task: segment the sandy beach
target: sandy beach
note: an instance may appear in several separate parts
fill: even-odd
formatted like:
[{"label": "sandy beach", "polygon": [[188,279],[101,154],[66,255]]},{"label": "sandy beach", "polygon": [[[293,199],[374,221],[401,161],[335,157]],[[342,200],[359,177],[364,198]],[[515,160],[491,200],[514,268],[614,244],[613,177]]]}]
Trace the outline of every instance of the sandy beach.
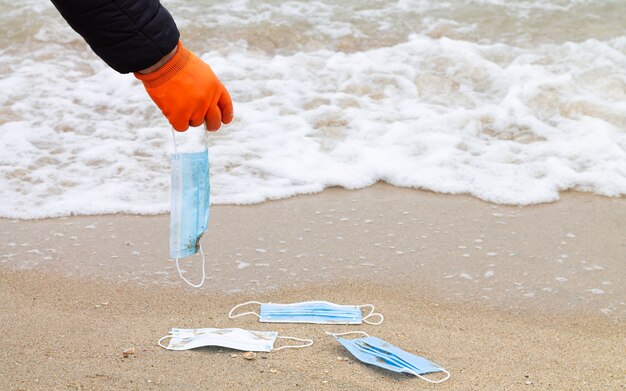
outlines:
[{"label": "sandy beach", "polygon": [[[432,0],[124,1],[0,0],[0,390],[268,390],[555,390],[626,391],[626,36],[623,0],[436,1]],[[326,325],[262,323],[253,315],[229,320],[232,306],[250,301],[288,303],[323,300],[346,305],[372,304],[385,317],[382,325]],[[205,347],[188,351],[169,351],[156,343],[173,328],[244,328],[315,341],[310,347],[261,353],[249,360],[242,351]],[[451,379],[435,386],[419,378],[363,364],[326,332],[362,331],[447,368]],[[206,256],[206,283],[195,290],[182,280],[170,252],[170,210],[184,222],[172,226],[172,242],[192,248],[205,224],[210,203],[210,223],[200,242]],[[203,272],[201,256],[180,259],[186,278],[197,284]]]},{"label": "sandy beach", "polygon": [[[51,389],[127,389],[215,390],[239,388],[266,390],[317,389],[325,390],[482,389],[543,389],[610,390],[626,387],[625,279],[626,227],[626,200],[579,193],[564,193],[560,202],[524,207],[494,205],[465,196],[452,196],[380,185],[357,191],[330,189],[322,193],[250,206],[213,206],[212,222],[202,243],[207,253],[208,280],[201,290],[191,290],[180,280],[171,260],[167,260],[168,216],[103,215],[26,221],[0,220],[0,303],[1,313],[0,388],[12,390]],[[234,304],[250,300],[281,302],[325,300],[346,304],[373,303],[386,317],[381,326],[335,326],[265,324],[252,317],[229,320],[226,314]],[[276,330],[280,334],[316,340],[311,348],[259,354],[255,360],[246,361],[238,351],[210,348],[181,352],[161,350],[155,342],[172,327],[238,327],[256,330]],[[451,380],[438,385],[360,364],[324,331],[362,330],[445,366],[452,374]],[[183,263],[192,280],[199,277],[200,261],[195,257]],[[134,347],[135,354],[124,359],[122,351]]]}]

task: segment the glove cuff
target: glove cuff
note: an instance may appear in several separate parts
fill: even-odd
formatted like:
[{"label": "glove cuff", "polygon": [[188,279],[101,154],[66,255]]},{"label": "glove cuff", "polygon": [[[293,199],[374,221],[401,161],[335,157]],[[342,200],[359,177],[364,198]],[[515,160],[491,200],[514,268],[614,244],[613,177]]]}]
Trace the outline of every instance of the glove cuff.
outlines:
[{"label": "glove cuff", "polygon": [[153,72],[146,74],[141,74],[135,71],[134,75],[137,79],[141,80],[146,88],[154,88],[163,85],[177,75],[188,63],[191,55],[191,52],[183,46],[180,40],[177,45],[177,49],[173,57],[159,69]]}]

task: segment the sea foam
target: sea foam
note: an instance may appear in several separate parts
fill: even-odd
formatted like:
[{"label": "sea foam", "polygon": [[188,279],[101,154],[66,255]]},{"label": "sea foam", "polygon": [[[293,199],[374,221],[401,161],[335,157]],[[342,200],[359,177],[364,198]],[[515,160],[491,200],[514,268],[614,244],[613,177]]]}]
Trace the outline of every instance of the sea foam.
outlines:
[{"label": "sea foam", "polygon": [[[425,189],[443,193],[470,194],[487,201],[523,205],[557,200],[561,191],[571,189],[611,196],[626,195],[626,35],[547,42],[526,37],[472,40],[479,28],[471,23],[434,16],[415,32],[403,24],[394,34],[391,16],[400,15],[403,7],[426,8],[428,1],[402,1],[383,9],[389,17],[379,20],[365,9],[357,10],[360,19],[352,21],[348,15],[312,26],[299,19],[303,15],[331,14],[332,4],[295,2],[255,5],[244,1],[234,2],[230,12],[221,10],[223,19],[206,22],[187,14],[192,1],[169,3],[189,43],[213,68],[230,91],[235,103],[235,121],[209,137],[213,204],[244,204],[317,192],[334,185],[356,190],[383,181],[396,186]],[[169,201],[169,155],[173,150],[170,128],[144,92],[141,84],[130,75],[118,75],[93,55],[51,8],[33,0],[20,8],[2,0],[0,10],[6,11],[0,20],[7,23],[19,17],[38,15],[51,20],[40,25],[17,26],[19,39],[0,50],[0,217],[36,218],[77,214],[121,213],[167,213]],[[280,15],[287,21],[273,48],[253,36],[254,28]],[[211,38],[215,50],[203,50],[198,31],[230,28],[231,39]],[[528,1],[518,8],[520,20],[540,4]],[[578,2],[564,3],[542,12],[569,12]],[[381,42],[361,25],[369,20],[380,30]],[[236,10],[250,13],[256,7],[263,7],[250,17],[248,30]],[[3,31],[1,39],[9,43],[9,31]],[[315,31],[325,40],[313,39]]]}]

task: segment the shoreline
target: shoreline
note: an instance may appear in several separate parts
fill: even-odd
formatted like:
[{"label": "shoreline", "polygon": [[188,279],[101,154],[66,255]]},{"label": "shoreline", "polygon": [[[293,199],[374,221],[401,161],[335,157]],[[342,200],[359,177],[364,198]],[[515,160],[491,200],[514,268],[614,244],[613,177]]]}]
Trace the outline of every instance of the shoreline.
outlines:
[{"label": "shoreline", "polygon": [[[558,203],[524,207],[489,204],[467,196],[452,196],[378,185],[362,190],[329,189],[323,193],[249,206],[213,206],[210,227],[202,242],[208,256],[206,285],[197,291],[184,285],[171,260],[167,260],[169,216],[107,215],[24,221],[0,220],[0,292],[1,324],[0,389],[224,389],[240,387],[255,389],[373,390],[444,389],[617,389],[624,386],[626,307],[623,228],[626,224],[626,200],[576,193],[564,194]],[[328,326],[259,323],[253,316],[231,320],[226,316],[233,305],[250,300],[283,303],[322,299],[343,304],[373,304],[386,318],[381,326]],[[155,344],[171,327],[239,327],[254,330],[279,331],[281,335],[315,339],[313,347],[259,354],[254,361],[243,360],[241,353],[227,349],[204,348],[183,352],[166,351]],[[437,385],[361,364],[324,332],[340,332],[360,329],[444,366],[453,375],[447,382]],[[199,256],[180,263],[194,283],[200,275]],[[124,359],[122,351],[133,347],[137,354]]]},{"label": "shoreline", "polygon": [[[560,202],[523,207],[490,204],[468,196],[445,195],[380,184],[363,190],[330,189],[323,193],[247,206],[212,206],[209,227],[201,242],[206,253],[207,282],[199,292],[256,293],[311,284],[359,281],[408,286],[412,291],[451,301],[466,302],[477,301],[500,308],[554,312],[582,311],[624,320],[626,316],[626,267],[626,237],[621,233],[626,225],[626,198],[609,198],[583,193],[564,193]],[[0,219],[0,268],[41,270],[64,276],[83,277],[138,284],[185,287],[168,255],[169,216],[103,215],[20,221]],[[200,255],[180,260],[192,282],[200,278]]]}]

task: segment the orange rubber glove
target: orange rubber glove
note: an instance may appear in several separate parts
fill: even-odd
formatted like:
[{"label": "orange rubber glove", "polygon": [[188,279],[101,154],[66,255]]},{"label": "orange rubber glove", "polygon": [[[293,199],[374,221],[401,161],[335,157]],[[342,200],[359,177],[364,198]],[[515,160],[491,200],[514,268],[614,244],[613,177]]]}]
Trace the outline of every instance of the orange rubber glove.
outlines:
[{"label": "orange rubber glove", "polygon": [[160,68],[153,72],[146,74],[134,73],[136,77],[142,81],[149,95],[176,131],[186,131],[189,126],[199,126],[205,123],[208,131],[217,131],[222,123],[227,124],[233,120],[233,110],[232,101],[228,92],[207,64],[184,47],[179,40],[176,52],[171,59]]}]

